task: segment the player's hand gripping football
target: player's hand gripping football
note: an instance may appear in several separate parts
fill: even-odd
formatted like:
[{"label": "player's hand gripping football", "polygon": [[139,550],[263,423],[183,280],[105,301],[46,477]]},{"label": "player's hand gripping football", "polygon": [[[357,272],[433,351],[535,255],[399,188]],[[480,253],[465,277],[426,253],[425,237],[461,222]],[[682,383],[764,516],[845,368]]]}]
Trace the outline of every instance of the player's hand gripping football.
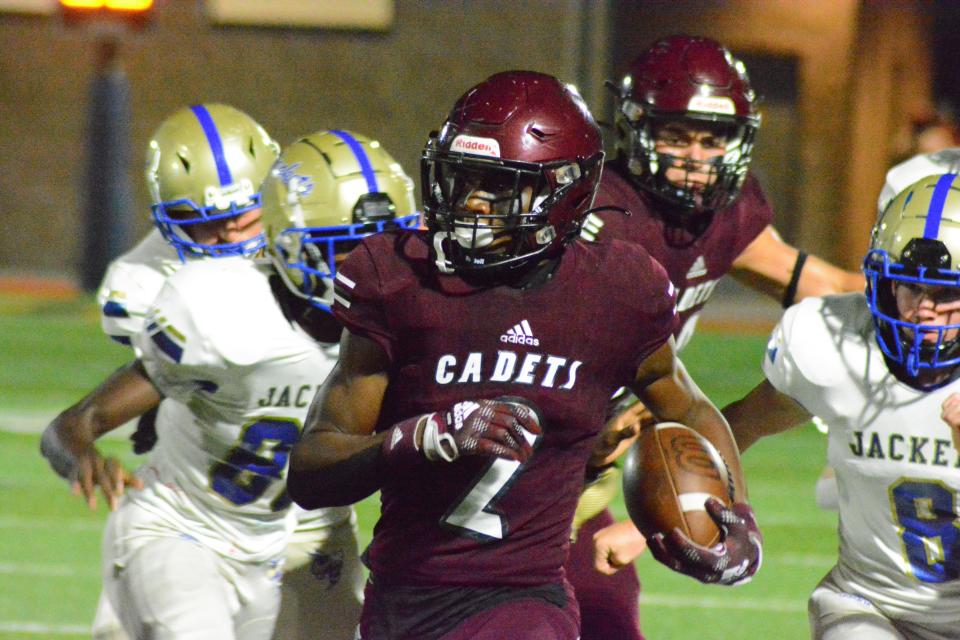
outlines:
[{"label": "player's hand gripping football", "polygon": [[708,513],[721,530],[721,541],[710,549],[691,541],[676,528],[666,535],[658,533],[648,540],[650,551],[658,561],[676,571],[690,576],[702,582],[726,585],[738,585],[747,583],[760,568],[762,560],[762,535],[758,527],[751,507],[745,503],[735,503],[731,509],[727,508],[716,498],[708,498],[705,505]]},{"label": "player's hand gripping football", "polygon": [[541,432],[540,422],[536,410],[526,403],[515,398],[499,398],[492,400],[462,401],[445,411],[436,412],[397,424],[384,442],[384,453],[388,458],[415,452],[431,461],[453,461],[463,456],[485,456],[525,462],[533,453],[533,443]]}]

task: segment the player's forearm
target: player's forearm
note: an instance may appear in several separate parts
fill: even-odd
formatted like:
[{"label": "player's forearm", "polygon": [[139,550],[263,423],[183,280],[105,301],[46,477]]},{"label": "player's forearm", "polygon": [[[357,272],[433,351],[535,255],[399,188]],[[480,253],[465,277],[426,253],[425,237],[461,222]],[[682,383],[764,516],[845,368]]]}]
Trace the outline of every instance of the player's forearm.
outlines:
[{"label": "player's forearm", "polygon": [[360,501],[377,491],[382,484],[382,459],[381,446],[384,435],[353,435],[330,431],[308,431],[294,447],[291,456],[287,482],[289,495],[297,504],[306,509],[347,505]]},{"label": "player's forearm", "polygon": [[794,400],[776,390],[768,381],[764,380],[745,397],[726,406],[722,411],[730,427],[740,451],[745,451],[762,437],[786,431],[810,420],[811,414]]},{"label": "player's forearm", "polygon": [[723,416],[716,407],[704,399],[694,404],[691,408],[686,418],[680,422],[696,430],[714,445],[726,464],[734,486],[734,502],[747,502],[747,492],[746,485],[742,470],[739,451],[735,439]]},{"label": "player's forearm", "polygon": [[865,287],[865,279],[862,273],[853,271],[846,271],[811,254],[806,261],[798,283],[795,300],[798,301],[808,297],[863,291]]}]

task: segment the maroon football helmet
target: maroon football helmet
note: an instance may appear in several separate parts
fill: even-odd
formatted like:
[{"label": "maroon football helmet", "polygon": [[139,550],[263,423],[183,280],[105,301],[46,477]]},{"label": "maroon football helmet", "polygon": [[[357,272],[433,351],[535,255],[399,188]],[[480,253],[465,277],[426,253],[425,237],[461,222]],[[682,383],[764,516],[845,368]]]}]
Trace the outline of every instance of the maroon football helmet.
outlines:
[{"label": "maroon football helmet", "polygon": [[[675,35],[658,41],[634,61],[620,84],[615,119],[618,139],[616,145],[618,158],[638,186],[666,202],[681,216],[723,208],[735,199],[745,179],[760,118],[756,108],[756,97],[743,64],[719,43],[706,38]],[[660,126],[675,122],[712,131],[726,140],[723,156],[704,161],[681,160],[656,151],[654,135]],[[665,173],[669,166],[679,162],[688,169],[712,175],[712,184],[705,188],[694,188],[690,182],[680,184],[667,180]]]},{"label": "maroon football helmet", "polygon": [[522,268],[559,253],[567,242],[579,234],[580,223],[592,204],[601,173],[603,153],[600,130],[577,90],[546,74],[529,71],[509,71],[493,75],[464,94],[454,106],[440,132],[431,134],[421,158],[421,183],[425,222],[432,234],[438,267],[445,272],[486,272]]}]

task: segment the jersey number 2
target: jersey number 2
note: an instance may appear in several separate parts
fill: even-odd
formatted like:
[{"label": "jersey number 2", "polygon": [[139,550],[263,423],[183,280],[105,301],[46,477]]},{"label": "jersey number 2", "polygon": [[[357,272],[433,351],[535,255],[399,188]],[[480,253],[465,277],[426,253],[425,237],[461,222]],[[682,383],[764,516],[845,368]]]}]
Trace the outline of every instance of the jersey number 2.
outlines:
[{"label": "jersey number 2", "polygon": [[[495,457],[468,491],[453,506],[441,520],[442,524],[462,530],[469,535],[476,538],[489,541],[503,539],[508,534],[506,521],[503,515],[496,511],[494,505],[508,490],[523,468],[520,462]],[[525,430],[524,435],[532,447],[536,447],[540,437]]]},{"label": "jersey number 2", "polygon": [[939,482],[926,480],[904,479],[893,485],[890,490],[894,511],[894,519],[900,530],[906,557],[916,578],[924,582],[939,583],[957,579],[960,575],[960,530],[956,515],[956,491]]}]

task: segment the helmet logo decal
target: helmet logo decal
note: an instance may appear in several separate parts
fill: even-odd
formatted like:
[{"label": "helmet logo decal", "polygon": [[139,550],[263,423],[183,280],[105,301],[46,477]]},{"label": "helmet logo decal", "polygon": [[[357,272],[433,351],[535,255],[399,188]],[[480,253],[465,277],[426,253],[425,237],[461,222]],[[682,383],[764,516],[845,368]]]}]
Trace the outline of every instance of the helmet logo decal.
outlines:
[{"label": "helmet logo decal", "polygon": [[290,164],[286,164],[281,158],[276,162],[273,172],[282,182],[287,188],[289,192],[288,197],[288,201],[311,194],[314,188],[314,183],[310,176],[296,173],[296,170],[300,168],[301,163],[297,162]]},{"label": "helmet logo decal", "polygon": [[924,229],[924,238],[937,238],[939,233],[939,229],[947,196],[949,194],[952,185],[957,176],[956,174],[943,174],[937,181],[930,203]]},{"label": "helmet logo decal", "polygon": [[496,139],[462,134],[456,136],[452,142],[450,152],[459,152],[499,158],[501,155],[499,143]]},{"label": "helmet logo decal", "polygon": [[689,101],[687,107],[688,111],[711,113],[718,113],[732,115],[736,115],[736,108],[733,100],[728,97],[716,96],[693,96]]},{"label": "helmet logo decal", "polygon": [[218,210],[225,211],[230,210],[232,205],[240,207],[253,203],[256,193],[254,186],[247,177],[236,183],[225,185],[220,189],[210,185],[204,190],[204,205],[211,206]]},{"label": "helmet logo decal", "polygon": [[190,108],[198,120],[210,146],[211,151],[213,155],[221,186],[225,186],[231,184],[233,180],[229,166],[227,163],[221,138],[213,119],[206,107],[202,105],[192,105]]}]

